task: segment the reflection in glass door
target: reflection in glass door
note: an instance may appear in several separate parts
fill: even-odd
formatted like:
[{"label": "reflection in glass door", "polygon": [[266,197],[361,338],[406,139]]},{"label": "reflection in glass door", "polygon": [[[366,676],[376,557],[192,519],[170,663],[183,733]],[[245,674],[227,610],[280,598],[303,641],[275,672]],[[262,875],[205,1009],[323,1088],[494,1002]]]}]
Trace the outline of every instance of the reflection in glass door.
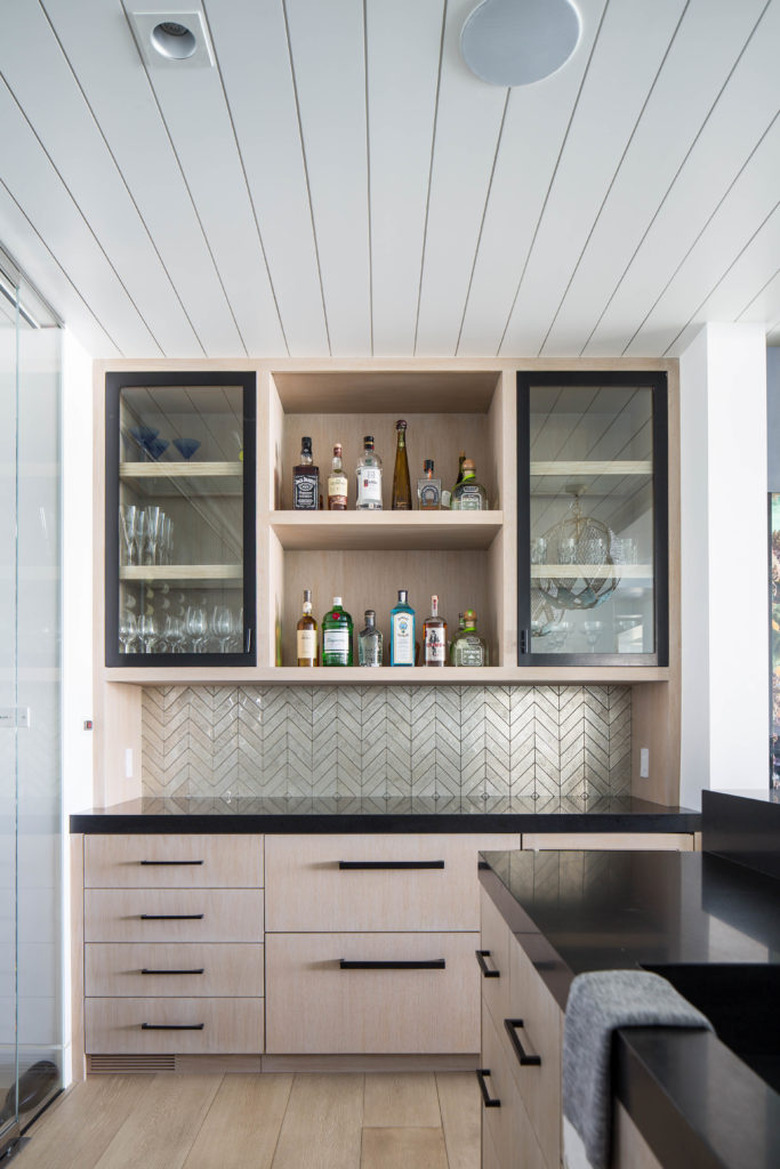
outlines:
[{"label": "reflection in glass door", "polygon": [[61,946],[60,640],[59,467],[60,330],[44,305],[21,280],[11,261],[0,251],[0,606],[0,1102],[0,1152],[10,1144],[60,1086],[62,1069]]}]

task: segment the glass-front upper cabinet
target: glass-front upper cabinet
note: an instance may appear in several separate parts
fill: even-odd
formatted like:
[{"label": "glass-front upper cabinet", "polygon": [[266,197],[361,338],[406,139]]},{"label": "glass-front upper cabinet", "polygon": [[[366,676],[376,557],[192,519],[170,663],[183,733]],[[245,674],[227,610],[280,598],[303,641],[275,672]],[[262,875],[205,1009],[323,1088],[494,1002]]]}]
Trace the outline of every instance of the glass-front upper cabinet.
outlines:
[{"label": "glass-front upper cabinet", "polygon": [[255,446],[256,393],[254,373],[106,374],[106,665],[256,665]]},{"label": "glass-front upper cabinet", "polygon": [[518,429],[519,665],[583,664],[583,658],[594,665],[668,665],[667,387],[665,373],[546,373],[518,374]]}]

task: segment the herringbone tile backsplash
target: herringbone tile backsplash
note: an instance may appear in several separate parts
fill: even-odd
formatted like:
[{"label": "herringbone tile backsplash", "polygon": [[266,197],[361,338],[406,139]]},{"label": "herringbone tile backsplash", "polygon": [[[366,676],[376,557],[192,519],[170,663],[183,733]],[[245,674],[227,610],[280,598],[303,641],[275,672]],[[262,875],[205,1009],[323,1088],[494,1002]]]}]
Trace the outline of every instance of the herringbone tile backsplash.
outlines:
[{"label": "herringbone tile backsplash", "polygon": [[231,686],[201,687],[172,686],[145,689],[143,697],[143,785],[146,796],[179,796],[526,796],[542,800],[627,793],[630,785],[631,689],[625,686]]}]

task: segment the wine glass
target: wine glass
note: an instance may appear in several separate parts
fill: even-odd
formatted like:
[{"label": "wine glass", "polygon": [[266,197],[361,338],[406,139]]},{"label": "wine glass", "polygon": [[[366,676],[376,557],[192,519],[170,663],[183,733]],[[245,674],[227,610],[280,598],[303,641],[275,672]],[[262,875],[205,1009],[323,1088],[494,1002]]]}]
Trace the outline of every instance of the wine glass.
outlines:
[{"label": "wine glass", "polygon": [[161,518],[165,517],[159,506],[148,505],[144,510],[145,521],[144,526],[145,531],[144,538],[144,559],[143,563],[153,565],[157,563],[158,548],[160,533]]},{"label": "wine glass", "polygon": [[122,652],[126,654],[130,652],[130,644],[135,641],[138,634],[138,626],[135,614],[126,608],[121,613],[118,632],[118,636],[122,647]]},{"label": "wine glass", "polygon": [[233,614],[227,605],[219,605],[214,607],[212,618],[212,629],[218,640],[221,652],[226,653],[235,629],[235,622]]},{"label": "wine glass", "polygon": [[583,628],[590,651],[593,652],[603,627],[603,622],[599,620],[587,620],[583,622]]},{"label": "wine glass", "polygon": [[166,642],[169,647],[171,652],[176,653],[182,652],[183,645],[186,635],[184,620],[179,616],[168,614],[165,619],[163,634]]},{"label": "wine glass", "polygon": [[125,562],[128,566],[135,562],[136,532],[138,510],[135,505],[120,505],[119,514],[121,531],[125,549]]},{"label": "wine glass", "polygon": [[201,606],[188,606],[185,617],[185,628],[191,642],[191,648],[193,652],[202,652],[203,644],[208,629],[208,625],[205,613]]},{"label": "wine glass", "polygon": [[158,631],[156,619],[153,614],[147,611],[140,616],[138,624],[138,632],[143,648],[143,653],[149,653],[153,652],[153,647],[158,637]]}]

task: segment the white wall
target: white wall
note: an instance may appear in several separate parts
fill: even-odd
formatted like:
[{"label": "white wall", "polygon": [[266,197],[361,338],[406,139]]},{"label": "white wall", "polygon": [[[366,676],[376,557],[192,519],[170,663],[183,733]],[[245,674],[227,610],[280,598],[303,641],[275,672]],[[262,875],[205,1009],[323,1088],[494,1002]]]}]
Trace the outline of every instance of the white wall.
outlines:
[{"label": "white wall", "polygon": [[769,649],[767,558],[766,359],[765,331],[761,325],[709,325],[703,328],[681,358],[681,421],[682,695],[681,804],[699,808],[701,789],[727,790],[768,788],[769,712]]}]

